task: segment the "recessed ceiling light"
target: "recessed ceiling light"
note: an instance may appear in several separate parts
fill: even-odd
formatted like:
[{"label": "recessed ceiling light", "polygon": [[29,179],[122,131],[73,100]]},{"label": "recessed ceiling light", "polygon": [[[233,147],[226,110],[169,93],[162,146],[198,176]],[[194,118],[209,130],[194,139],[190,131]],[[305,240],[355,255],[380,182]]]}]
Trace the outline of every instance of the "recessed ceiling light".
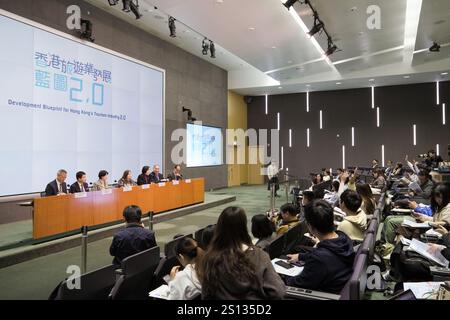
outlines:
[{"label": "recessed ceiling light", "polygon": [[340,85],[341,83],[342,82],[337,82],[336,85]]},{"label": "recessed ceiling light", "polygon": [[375,81],[375,79],[369,79],[370,83],[371,82]]},{"label": "recessed ceiling light", "polygon": [[284,87],[280,86],[279,85],[278,89],[282,89]]},{"label": "recessed ceiling light", "polygon": [[274,49],[278,48],[275,46],[270,47],[273,49]]},{"label": "recessed ceiling light", "polygon": [[222,0],[216,0],[215,2],[218,4],[223,4],[224,1]]},{"label": "recessed ceiling light", "polygon": [[310,84],[305,85],[308,87],[310,87]]},{"label": "recessed ceiling light", "polygon": [[294,63],[290,60],[286,63],[290,64]]},{"label": "recessed ceiling light", "polygon": [[410,77],[411,76],[408,75],[404,76],[405,79],[409,79]]},{"label": "recessed ceiling light", "polygon": [[448,75],[448,72],[442,72],[441,75]]},{"label": "recessed ceiling light", "polygon": [[248,29],[249,31],[253,31],[256,29],[253,27],[249,27]]}]

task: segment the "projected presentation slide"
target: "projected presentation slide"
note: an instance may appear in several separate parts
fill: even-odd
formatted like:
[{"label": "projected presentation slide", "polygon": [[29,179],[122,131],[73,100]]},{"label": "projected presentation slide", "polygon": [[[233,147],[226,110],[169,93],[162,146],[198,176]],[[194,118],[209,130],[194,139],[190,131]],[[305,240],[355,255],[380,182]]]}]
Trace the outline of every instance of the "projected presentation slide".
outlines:
[{"label": "projected presentation slide", "polygon": [[135,180],[143,165],[162,164],[163,144],[163,109],[164,75],[162,71],[150,67],[56,34],[0,15],[0,33],[3,45],[0,51],[0,64],[2,72],[0,79],[0,112],[2,123],[2,134],[0,138],[0,175],[5,183],[0,184],[0,196],[44,191],[47,183],[55,179],[58,168],[69,171],[67,183],[75,183],[75,173],[79,170],[86,171],[89,183],[96,181],[99,170],[106,169],[110,174],[110,183],[120,178],[125,169],[133,170]]},{"label": "projected presentation slide", "polygon": [[222,155],[222,136],[220,128],[190,124],[187,124],[187,128],[186,151],[187,167],[214,166],[223,164]]}]

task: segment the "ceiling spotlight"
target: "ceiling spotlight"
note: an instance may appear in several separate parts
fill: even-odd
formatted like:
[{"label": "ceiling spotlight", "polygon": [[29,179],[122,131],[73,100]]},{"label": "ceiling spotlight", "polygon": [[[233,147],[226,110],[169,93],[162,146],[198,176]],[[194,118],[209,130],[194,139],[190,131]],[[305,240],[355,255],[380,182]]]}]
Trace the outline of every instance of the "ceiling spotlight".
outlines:
[{"label": "ceiling spotlight", "polygon": [[133,0],[122,0],[123,4],[123,9],[121,9],[125,12],[130,12],[130,11],[135,15],[136,19],[140,19],[142,16],[139,11],[139,7],[138,0],[136,0],[136,4]]},{"label": "ceiling spotlight", "polygon": [[433,42],[433,44],[429,49],[430,52],[440,52],[440,50],[441,46],[436,42]]},{"label": "ceiling spotlight", "polygon": [[296,2],[298,1],[296,0],[287,0],[284,4],[285,7],[289,10],[295,3]]},{"label": "ceiling spotlight", "polygon": [[215,51],[215,47],[214,42],[210,40],[209,49],[210,47],[210,54],[211,58],[216,58]]},{"label": "ceiling spotlight", "polygon": [[168,24],[170,32],[170,37],[176,37],[176,27],[175,23],[176,19],[171,16],[169,18]]},{"label": "ceiling spotlight", "polygon": [[203,55],[207,55],[209,50],[209,45],[207,41],[207,38],[203,38],[205,39],[202,42],[202,53]]},{"label": "ceiling spotlight", "polygon": [[333,42],[331,38],[329,36],[328,41],[328,47],[326,52],[325,53],[326,56],[329,56],[336,52],[338,49],[338,48]]},{"label": "ceiling spotlight", "polygon": [[189,121],[193,121],[194,123],[197,119],[193,117],[193,115],[192,110],[183,106],[182,109],[182,113],[187,112],[187,120]]},{"label": "ceiling spotlight", "polygon": [[81,33],[80,37],[91,42],[93,42],[96,40],[92,37],[93,25],[92,27],[92,22],[89,20],[82,19],[80,20],[81,28]]},{"label": "ceiling spotlight", "polygon": [[308,33],[309,36],[312,37],[317,33],[321,31],[323,29],[324,25],[324,24],[319,18],[317,14],[315,14],[314,17],[314,25]]},{"label": "ceiling spotlight", "polygon": [[108,0],[110,6],[112,6],[117,5],[119,0]]}]

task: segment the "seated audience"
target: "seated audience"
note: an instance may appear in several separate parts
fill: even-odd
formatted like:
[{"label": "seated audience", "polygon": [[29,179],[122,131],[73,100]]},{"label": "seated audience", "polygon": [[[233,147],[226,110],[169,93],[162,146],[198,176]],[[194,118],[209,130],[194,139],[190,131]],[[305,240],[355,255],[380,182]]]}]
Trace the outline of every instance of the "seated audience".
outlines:
[{"label": "seated audience", "polygon": [[328,203],[334,207],[339,200],[339,197],[338,192],[340,184],[339,181],[335,180],[332,183],[332,188],[331,192],[326,192],[323,199],[328,202]]},{"label": "seated audience", "polygon": [[386,185],[386,180],[384,176],[384,173],[382,169],[375,169],[373,172],[373,176],[375,180],[372,182],[371,186],[372,188],[383,189]]},{"label": "seated audience", "polygon": [[227,207],[219,217],[212,242],[202,258],[197,262],[196,269],[202,288],[202,298],[220,300],[257,300],[282,299],[285,294],[285,287],[279,275],[276,273],[269,257],[263,250],[254,246],[248,233],[246,212],[241,208],[237,207]]},{"label": "seated audience", "polygon": [[425,164],[428,170],[433,170],[434,168],[438,168],[440,163],[444,161],[443,160],[442,157],[436,154],[435,150],[430,150],[426,159],[425,160]]},{"label": "seated audience", "polygon": [[204,230],[201,237],[202,247],[202,249],[206,251],[210,244],[214,235],[215,227],[217,225],[208,225]]},{"label": "seated audience", "polygon": [[45,191],[45,196],[54,196],[58,195],[67,194],[67,185],[65,181],[67,177],[67,171],[63,169],[62,169],[57,172],[57,176],[56,179],[47,184]]},{"label": "seated audience", "polygon": [[364,233],[367,227],[367,217],[365,212],[361,208],[362,200],[358,193],[354,191],[350,190],[346,190],[340,197],[340,206],[341,210],[345,212],[346,216],[345,216],[343,221],[339,223],[337,230],[345,233],[351,240],[361,242],[364,238]]},{"label": "seated audience", "polygon": [[94,182],[93,187],[93,191],[97,191],[104,190],[109,188],[108,179],[108,177],[109,173],[105,170],[101,170],[98,175],[99,179],[98,181]]},{"label": "seated audience", "polygon": [[280,214],[276,217],[274,218],[273,223],[275,224],[276,230],[276,234],[279,235],[286,233],[289,229],[293,227],[299,223],[298,213],[297,209],[294,205],[290,203],[285,203],[280,209]]},{"label": "seated audience", "polygon": [[332,180],[330,169],[322,169],[323,180],[324,182]]},{"label": "seated audience", "polygon": [[203,250],[198,245],[196,241],[190,238],[184,238],[178,242],[175,249],[176,255],[183,269],[181,271],[179,266],[173,267],[170,273],[170,280],[168,284],[169,288],[169,293],[168,300],[193,300],[201,295],[201,285],[198,279],[197,274],[195,269],[197,260],[201,258],[203,254]]},{"label": "seated audience", "polygon": [[369,184],[357,184],[356,186],[356,190],[357,192],[360,196],[362,200],[362,203],[361,207],[363,211],[364,211],[366,215],[373,215],[376,208],[376,202],[373,194]]},{"label": "seated audience", "polygon": [[110,254],[114,257],[113,264],[120,266],[122,260],[127,257],[154,247],[157,246],[155,238],[154,232],[145,228],[141,222],[142,212],[138,206],[129,206],[124,209],[123,214],[126,224],[125,229],[120,231],[114,236],[110,249]]},{"label": "seated audience", "polygon": [[181,166],[179,165],[175,165],[174,169],[173,169],[172,173],[169,174],[167,178],[170,181],[176,180],[175,181],[181,180],[183,179],[183,175],[181,173]]},{"label": "seated audience", "polygon": [[118,182],[118,186],[121,187],[132,187],[137,185],[137,184],[132,178],[132,174],[131,170],[125,170],[121,178]]},{"label": "seated audience", "polygon": [[162,182],[163,179],[164,181],[164,177],[160,172],[160,166],[158,165],[154,165],[153,170],[150,174],[150,182],[153,183],[158,183]]},{"label": "seated audience", "polygon": [[388,160],[387,163],[387,165],[385,169],[384,175],[387,176],[393,172],[394,168],[393,162],[390,160]]},{"label": "seated audience", "polygon": [[77,181],[70,186],[70,193],[76,193],[87,192],[89,191],[89,187],[87,181],[86,173],[82,171],[80,171],[76,173],[76,177]]},{"label": "seated audience", "polygon": [[150,167],[148,166],[144,166],[142,169],[141,174],[138,176],[137,183],[139,186],[142,185],[147,185],[151,183],[150,176]]},{"label": "seated audience", "polygon": [[311,252],[304,254],[289,255],[291,263],[299,260],[304,262],[304,269],[298,276],[287,278],[287,285],[308,289],[322,291],[332,293],[339,293],[343,288],[351,276],[353,271],[354,253],[352,242],[342,231],[334,231],[334,221],[333,208],[326,201],[320,200],[315,200],[312,204],[306,208],[305,213],[306,222],[310,233],[320,241]]},{"label": "seated audience", "polygon": [[428,171],[426,170],[420,170],[418,174],[418,178],[419,182],[420,190],[411,190],[409,193],[410,196],[416,199],[419,199],[420,202],[429,202],[434,185],[433,181],[432,181]]},{"label": "seated audience", "polygon": [[276,238],[275,227],[274,223],[270,220],[269,220],[265,214],[260,214],[253,216],[251,222],[252,222],[251,229],[252,235],[258,240],[254,245],[260,248],[264,249]]},{"label": "seated audience", "polygon": [[392,175],[397,176],[402,176],[404,172],[403,164],[401,162],[397,162],[396,166],[395,167],[392,172]]},{"label": "seated audience", "polygon": [[[394,215],[386,217],[383,226],[381,234],[381,242],[394,244],[398,233],[404,233],[404,228],[399,228],[404,220],[417,221],[425,222],[426,221],[431,221],[441,225],[450,225],[450,184],[439,184],[434,187],[432,192],[430,208],[434,215],[429,216],[426,211],[415,211],[412,216],[400,215]],[[416,206],[412,202],[411,207]]]},{"label": "seated audience", "polygon": [[376,169],[379,168],[379,163],[377,159],[373,159],[372,162],[372,169]]},{"label": "seated audience", "polygon": [[302,206],[304,207],[311,203],[314,199],[314,192],[307,190],[308,191],[303,191],[302,196]]}]

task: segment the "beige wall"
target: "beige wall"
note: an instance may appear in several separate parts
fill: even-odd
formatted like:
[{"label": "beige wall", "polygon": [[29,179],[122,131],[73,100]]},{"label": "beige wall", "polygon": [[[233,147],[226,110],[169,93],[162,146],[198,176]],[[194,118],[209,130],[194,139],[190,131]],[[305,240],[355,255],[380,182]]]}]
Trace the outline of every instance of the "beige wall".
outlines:
[{"label": "beige wall", "polygon": [[[240,129],[247,130],[247,106],[244,100],[243,96],[230,91],[228,91],[228,129]],[[235,186],[248,183],[248,169],[246,164],[229,164],[228,167],[228,186]],[[235,148],[234,146],[230,145],[226,148]],[[236,151],[235,156],[236,158]]]}]

